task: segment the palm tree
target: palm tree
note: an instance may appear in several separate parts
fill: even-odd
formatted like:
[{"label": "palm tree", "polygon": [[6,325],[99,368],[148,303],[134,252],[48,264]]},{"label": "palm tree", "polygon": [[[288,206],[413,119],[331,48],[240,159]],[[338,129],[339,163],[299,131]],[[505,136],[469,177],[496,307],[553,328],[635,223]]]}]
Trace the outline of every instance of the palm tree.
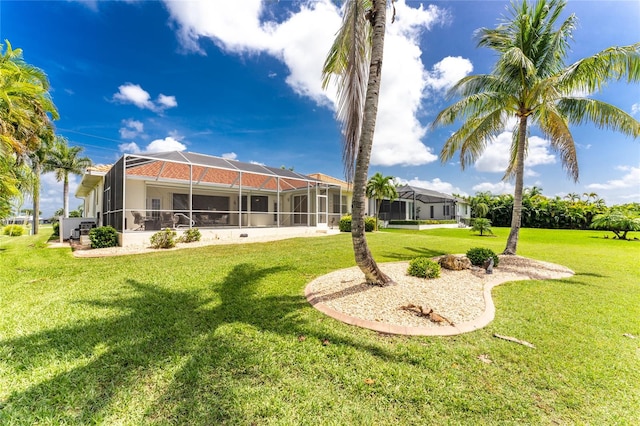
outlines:
[{"label": "palm tree", "polygon": [[367,181],[365,193],[367,197],[375,199],[376,203],[376,213],[375,215],[376,219],[375,230],[378,231],[378,222],[380,210],[382,204],[382,200],[387,199],[392,201],[398,198],[398,193],[392,176],[384,176],[379,172],[378,172]]},{"label": "palm tree", "polygon": [[378,285],[384,285],[393,281],[380,270],[372,256],[366,240],[364,219],[365,205],[365,192],[375,127],[382,66],[386,16],[386,0],[348,0],[344,7],[343,23],[325,61],[322,74],[323,85],[325,89],[334,76],[338,87],[338,99],[337,116],[341,122],[343,139],[343,159],[347,180],[353,183],[352,238],[356,263],[364,273],[366,282]]},{"label": "palm tree", "polygon": [[91,166],[91,160],[87,157],[80,157],[79,155],[83,149],[82,147],[69,147],[68,142],[64,137],[56,136],[54,142],[53,147],[46,162],[46,171],[54,171],[58,182],[63,181],[64,213],[65,218],[69,217],[69,175],[74,174],[78,175],[83,173],[84,169]]},{"label": "palm tree", "polygon": [[459,95],[463,98],[440,112],[434,121],[434,126],[452,124],[461,117],[465,122],[445,143],[439,156],[442,161],[448,161],[459,149],[462,168],[476,161],[491,140],[503,131],[511,117],[517,117],[517,127],[513,132],[510,161],[504,179],[515,177],[515,186],[511,228],[504,254],[516,254],[521,221],[524,163],[526,157],[529,125],[535,123],[549,140],[552,148],[559,152],[561,161],[571,178],[576,181],[579,175],[575,144],[568,125],[592,121],[597,127],[617,130],[635,138],[640,134],[640,123],[624,111],[598,100],[580,96],[579,93],[591,93],[599,89],[609,80],[626,77],[629,82],[640,80],[640,43],[622,47],[612,47],[568,66],[563,63],[577,18],[572,13],[557,29],[553,29],[566,5],[566,0],[540,0],[532,4],[523,0],[520,6],[512,4],[512,20],[506,20],[494,29],[483,28],[479,30],[479,46],[494,49],[500,56],[491,74],[467,76],[450,88],[449,96]]},{"label": "palm tree", "polygon": [[6,40],[6,48],[3,54],[1,44],[0,47],[0,153],[7,155],[15,153],[19,156],[27,155],[36,150],[40,144],[40,137],[44,128],[51,129],[51,123],[50,118],[58,119],[57,111],[49,95],[49,84],[46,74],[41,70],[25,62],[22,57],[21,49],[13,49],[10,43]]}]

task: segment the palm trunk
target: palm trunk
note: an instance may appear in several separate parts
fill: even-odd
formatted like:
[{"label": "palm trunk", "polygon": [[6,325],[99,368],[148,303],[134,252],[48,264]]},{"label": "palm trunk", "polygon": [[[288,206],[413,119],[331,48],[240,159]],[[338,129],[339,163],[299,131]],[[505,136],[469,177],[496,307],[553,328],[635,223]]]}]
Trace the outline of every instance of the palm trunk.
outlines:
[{"label": "palm trunk", "polygon": [[352,221],[352,239],[356,263],[364,274],[367,283],[383,286],[393,281],[379,269],[369,250],[365,234],[364,212],[365,202],[366,183],[373,142],[380,86],[386,19],[386,0],[374,0],[371,20],[373,28],[371,58],[364,109],[362,129],[359,144],[354,174],[353,214]]},{"label": "palm trunk", "polygon": [[66,175],[65,174],[63,187],[64,209],[64,217],[67,218],[69,217],[69,187],[68,176]]},{"label": "palm trunk", "polygon": [[37,235],[39,231],[39,208],[40,202],[39,198],[40,192],[40,184],[41,166],[39,162],[35,162],[33,171],[35,176],[34,175],[33,194],[33,202],[32,225],[32,235]]},{"label": "palm trunk", "polygon": [[506,247],[503,254],[508,255],[516,255],[519,236],[519,232],[521,224],[523,189],[524,163],[527,132],[527,116],[524,115],[520,117],[516,159],[517,163],[516,168],[516,176],[511,228]]}]

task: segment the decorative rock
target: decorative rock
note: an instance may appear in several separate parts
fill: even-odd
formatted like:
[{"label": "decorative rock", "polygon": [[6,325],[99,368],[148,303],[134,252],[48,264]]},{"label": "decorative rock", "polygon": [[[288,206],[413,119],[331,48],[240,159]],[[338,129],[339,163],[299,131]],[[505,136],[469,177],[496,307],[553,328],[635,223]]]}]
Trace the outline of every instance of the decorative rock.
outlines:
[{"label": "decorative rock", "polygon": [[440,258],[438,262],[442,268],[453,270],[459,270],[470,269],[472,266],[471,261],[467,257],[463,256],[459,257],[454,255],[449,254],[444,256]]},{"label": "decorative rock", "polygon": [[493,257],[490,257],[484,262],[484,266],[486,270],[486,274],[492,274],[493,272],[494,261]]}]

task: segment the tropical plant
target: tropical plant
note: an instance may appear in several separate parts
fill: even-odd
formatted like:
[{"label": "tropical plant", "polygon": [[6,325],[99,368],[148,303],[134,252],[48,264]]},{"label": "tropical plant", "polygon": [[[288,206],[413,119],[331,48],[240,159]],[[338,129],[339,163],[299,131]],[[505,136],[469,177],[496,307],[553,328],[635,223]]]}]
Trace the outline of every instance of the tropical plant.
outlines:
[{"label": "tropical plant", "polygon": [[628,232],[635,231],[640,231],[640,218],[622,210],[612,210],[604,214],[600,214],[595,216],[593,221],[591,227],[595,229],[602,229],[610,231],[614,233],[616,238],[626,241]]},{"label": "tropical plant", "polygon": [[379,269],[369,249],[365,234],[365,206],[366,184],[375,128],[382,66],[386,19],[386,0],[348,0],[344,7],[343,23],[324,63],[322,75],[322,84],[324,89],[334,77],[338,88],[337,118],[341,121],[343,140],[343,159],[347,181],[353,182],[352,239],[356,263],[365,275],[365,281],[371,284],[384,285],[393,281]]},{"label": "tropical plant", "polygon": [[40,69],[25,62],[23,58],[21,49],[13,49],[10,43],[6,39],[4,52],[2,52],[2,45],[0,45],[0,152],[4,155],[15,154],[19,157],[27,155],[37,149],[44,129],[51,131],[51,123],[50,118],[58,119],[57,111],[49,95],[49,84],[46,74]]},{"label": "tropical plant", "polygon": [[69,147],[68,142],[63,136],[56,136],[53,145],[46,162],[46,170],[55,172],[56,179],[63,182],[64,213],[64,217],[69,217],[69,175],[73,174],[77,175],[82,174],[84,170],[91,165],[91,160],[87,157],[80,157],[79,155],[83,149],[82,147]]},{"label": "tropical plant", "polygon": [[398,198],[398,193],[392,176],[383,176],[379,171],[368,180],[366,187],[366,196],[371,199],[374,199],[376,204],[376,210],[375,219],[376,217],[375,229],[377,232],[378,226],[380,209],[382,204],[382,200],[387,199],[392,201]]},{"label": "tropical plant", "polygon": [[577,180],[579,175],[575,144],[568,124],[580,124],[591,120],[597,127],[617,130],[635,138],[640,134],[640,123],[624,111],[599,100],[580,96],[580,93],[591,93],[599,89],[609,80],[627,77],[629,82],[640,80],[640,43],[622,47],[612,47],[567,66],[563,63],[577,19],[572,13],[556,30],[554,27],[566,5],[566,0],[539,0],[533,4],[525,0],[519,5],[513,2],[511,10],[513,16],[493,29],[482,28],[478,31],[480,47],[488,47],[496,51],[500,56],[491,74],[467,76],[450,88],[449,96],[459,95],[463,98],[440,112],[434,121],[434,125],[450,125],[462,118],[463,124],[445,143],[439,156],[442,161],[447,161],[459,150],[462,168],[476,161],[491,140],[504,131],[511,117],[517,117],[517,125],[512,134],[511,157],[504,179],[515,177],[515,190],[510,232],[504,254],[516,254],[521,221],[524,165],[527,152],[527,139],[530,125],[535,123],[550,141],[551,147],[559,152],[561,161],[571,178]]},{"label": "tropical plant", "polygon": [[479,232],[481,237],[482,236],[486,234],[484,233],[493,235],[493,231],[491,229],[491,222],[489,219],[483,218],[477,218],[473,220],[473,225],[471,231],[474,232]]}]

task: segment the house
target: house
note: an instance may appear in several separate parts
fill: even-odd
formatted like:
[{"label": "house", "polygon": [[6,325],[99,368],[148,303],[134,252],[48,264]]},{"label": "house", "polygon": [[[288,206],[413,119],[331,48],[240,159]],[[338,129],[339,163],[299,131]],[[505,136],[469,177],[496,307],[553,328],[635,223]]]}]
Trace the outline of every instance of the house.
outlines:
[{"label": "house", "polygon": [[85,217],[94,219],[98,226],[110,225],[118,231],[121,246],[147,244],[151,235],[161,229],[167,228],[186,229],[197,226],[204,238],[218,239],[241,234],[248,234],[248,230],[260,229],[264,232],[308,233],[326,230],[339,223],[340,216],[350,210],[351,195],[345,182],[319,173],[308,176],[289,170],[188,152],[165,152],[149,154],[125,154],[113,165],[87,168],[75,195],[84,200]]},{"label": "house", "polygon": [[[387,200],[383,200],[380,208],[380,220],[386,221],[393,220],[454,220],[460,224],[469,224],[471,213],[470,205],[464,200],[460,198],[440,192],[408,185],[397,187],[398,199],[393,201]],[[370,211],[375,211],[375,204],[376,200],[370,200]]]}]

